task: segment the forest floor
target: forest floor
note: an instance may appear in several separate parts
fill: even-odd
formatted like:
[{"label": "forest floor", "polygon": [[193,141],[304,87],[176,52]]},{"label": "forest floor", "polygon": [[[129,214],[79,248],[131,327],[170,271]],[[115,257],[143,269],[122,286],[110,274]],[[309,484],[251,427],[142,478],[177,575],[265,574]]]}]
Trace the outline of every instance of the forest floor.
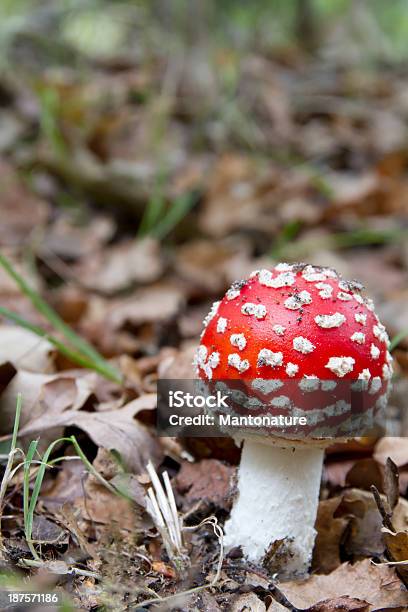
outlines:
[{"label": "forest floor", "polygon": [[[385,66],[369,69],[310,59],[292,51],[271,57],[254,52],[241,61],[226,51],[216,56],[214,72],[198,56],[142,61],[121,57],[99,60],[86,68],[39,69],[34,58],[31,76],[10,73],[0,81],[0,464],[1,568],[0,585],[62,593],[67,601],[61,609],[130,609],[231,611],[307,610],[311,612],[408,610],[408,569],[390,562],[408,562],[408,420],[405,413],[408,384],[408,223],[408,86],[403,68]],[[302,582],[279,582],[267,567],[249,564],[238,554],[222,554],[218,528],[229,515],[239,450],[227,439],[171,439],[155,435],[156,381],[160,378],[193,378],[192,358],[207,311],[235,280],[279,261],[303,261],[335,267],[345,278],[357,278],[365,285],[392,340],[394,375],[389,431],[327,450],[316,526],[317,536],[310,577]],[[146,492],[152,483],[146,467],[150,460],[160,474],[167,470],[184,525],[197,528],[183,533],[188,561],[183,569],[169,558],[161,536],[146,509]],[[22,398],[17,445],[12,440],[19,394]],[[192,594],[187,591],[202,584],[207,587]]]}]

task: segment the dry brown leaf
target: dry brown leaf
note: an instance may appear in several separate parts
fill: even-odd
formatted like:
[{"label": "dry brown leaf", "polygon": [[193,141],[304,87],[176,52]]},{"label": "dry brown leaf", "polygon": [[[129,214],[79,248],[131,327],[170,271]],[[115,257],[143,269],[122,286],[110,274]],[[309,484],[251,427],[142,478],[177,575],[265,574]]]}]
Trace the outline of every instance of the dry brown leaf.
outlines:
[{"label": "dry brown leaf", "polygon": [[132,240],[107,248],[95,255],[89,256],[76,268],[76,272],[81,280],[81,283],[87,287],[106,294],[114,294],[129,288],[135,284],[145,284],[150,283],[158,279],[162,272],[162,265],[158,243],[152,239],[148,238],[141,241]]},{"label": "dry brown leaf", "polygon": [[389,456],[398,467],[402,467],[408,464],[408,439],[404,437],[383,437],[378,442],[375,447],[373,455],[374,459],[384,467]]},{"label": "dry brown leaf", "polygon": [[333,599],[347,595],[352,598],[360,599],[369,603],[368,612],[385,608],[392,610],[394,608],[404,608],[408,606],[408,593],[393,569],[388,566],[375,566],[367,559],[354,564],[344,563],[332,573],[327,575],[314,575],[303,581],[282,583],[279,587],[292,604],[298,607],[312,606],[326,599]]},{"label": "dry brown leaf", "polygon": [[398,503],[394,509],[392,519],[392,523],[394,527],[397,531],[401,531],[408,530],[408,501],[400,496]]},{"label": "dry brown leaf", "polygon": [[45,544],[66,544],[68,535],[66,530],[59,526],[42,515],[35,515],[33,521],[33,530],[32,537],[35,542]]},{"label": "dry brown leaf", "polygon": [[347,596],[331,599],[327,599],[316,604],[308,608],[306,612],[368,612],[369,604],[365,601],[355,598],[351,598]]},{"label": "dry brown leaf", "polygon": [[[384,540],[391,559],[397,562],[408,562],[408,531],[392,533],[387,530],[383,535]],[[405,581],[408,581],[408,566],[402,565],[395,568]]]},{"label": "dry brown leaf", "polygon": [[14,326],[0,325],[0,363],[10,361],[16,368],[41,373],[50,373],[54,371],[54,359],[56,351],[53,345],[44,338],[40,338],[30,331]]},{"label": "dry brown leaf", "polygon": [[355,558],[359,558],[369,556],[378,556],[382,554],[384,550],[384,546],[381,531],[382,521],[372,494],[367,491],[356,489],[345,490],[342,500],[335,512],[335,517],[340,517],[349,518],[350,522],[346,541],[344,542],[344,546],[348,554]]},{"label": "dry brown leaf", "polygon": [[266,608],[265,604],[257,597],[255,593],[244,593],[246,594],[239,595],[238,598],[233,601],[231,608],[230,607],[231,612],[265,612]]},{"label": "dry brown leaf", "polygon": [[183,496],[186,507],[191,507],[199,501],[205,504],[209,504],[226,510],[230,508],[231,502],[230,498],[231,496],[232,477],[235,471],[232,467],[226,465],[214,459],[209,459],[194,463],[190,463],[184,462],[175,480],[176,488]]},{"label": "dry brown leaf", "polygon": [[0,397],[0,434],[6,435],[12,432],[15,417],[17,397],[20,392],[23,400],[21,419],[20,423],[23,428],[30,420],[38,415],[41,411],[38,406],[38,399],[44,384],[53,379],[52,375],[34,373],[20,370],[15,376]]},{"label": "dry brown leaf", "polygon": [[63,320],[67,323],[71,325],[77,324],[87,311],[88,303],[88,295],[84,290],[71,284],[62,285],[62,286],[48,296],[53,306]]},{"label": "dry brown leaf", "polygon": [[23,181],[11,166],[3,160],[0,161],[1,205],[1,212],[2,214],[0,232],[0,244],[3,246],[22,245],[27,241],[34,228],[39,229],[46,224],[49,214],[49,208],[48,204],[29,191]]},{"label": "dry brown leaf", "polygon": [[354,464],[356,460],[352,459],[342,459],[336,460],[325,462],[323,469],[323,481],[332,487],[346,487],[346,478],[347,474]]},{"label": "dry brown leaf", "polygon": [[[109,490],[92,474],[88,474],[84,487],[84,495],[75,502],[76,506],[82,508],[83,517],[107,525],[118,526],[133,533],[140,521],[140,508],[136,508],[129,500]],[[93,466],[100,475],[113,485],[119,485],[118,490],[135,500],[141,507],[145,506],[143,487],[138,483],[134,475],[123,473],[118,463],[105,448],[99,448]]]},{"label": "dry brown leaf", "polygon": [[317,533],[313,554],[313,569],[319,573],[329,573],[339,566],[341,562],[340,557],[340,545],[346,529],[349,523],[349,519],[345,517],[334,517],[334,514],[341,502],[341,496],[329,499],[320,501],[315,526]]},{"label": "dry brown leaf", "polygon": [[47,423],[47,427],[40,427],[38,431],[43,431],[51,429],[59,414],[69,408],[73,411],[79,410],[94,390],[97,383],[98,377],[92,373],[87,377],[74,376],[69,373],[53,375],[29,372],[20,369],[0,398],[0,433],[6,435],[10,433],[14,422],[17,398],[20,392],[23,400],[20,424],[20,432],[26,427],[42,419]]},{"label": "dry brown leaf", "polygon": [[175,262],[176,270],[183,280],[187,281],[192,290],[200,290],[208,295],[215,295],[223,293],[231,283],[231,274],[233,270],[235,280],[241,276],[254,268],[249,259],[250,245],[241,239],[217,241],[213,241],[201,239],[186,243],[178,249]]},{"label": "dry brown leaf", "polygon": [[196,348],[196,344],[192,344],[184,349],[173,354],[165,357],[159,365],[158,372],[159,378],[166,379],[183,379],[187,380],[195,378],[195,369],[193,365],[193,360]]},{"label": "dry brown leaf", "polygon": [[380,181],[378,175],[374,172],[367,172],[364,174],[354,174],[343,172],[332,173],[325,173],[325,180],[329,186],[333,196],[330,208],[328,212],[328,216],[337,215],[345,209],[361,211],[366,215],[375,212],[378,205],[378,201],[382,195],[380,191],[381,187]]},{"label": "dry brown leaf", "polygon": [[93,215],[92,222],[82,225],[75,225],[69,216],[60,216],[45,234],[44,240],[39,246],[40,253],[46,261],[54,254],[62,258],[75,260],[86,256],[90,257],[97,249],[105,244],[112,238],[115,228],[112,218],[104,216]]},{"label": "dry brown leaf", "polygon": [[200,226],[207,233],[216,237],[221,237],[239,229],[260,229],[272,234],[278,227],[275,216],[270,215],[260,215],[266,201],[269,208],[273,208],[273,202],[268,202],[267,198],[272,194],[278,183],[278,173],[273,168],[261,169],[254,161],[247,157],[232,154],[223,156],[215,165],[211,183],[209,187],[200,218]]},{"label": "dry brown leaf", "polygon": [[84,431],[97,446],[118,452],[130,472],[139,473],[143,471],[149,460],[158,463],[161,457],[161,452],[159,443],[149,432],[146,427],[134,420],[134,416],[141,410],[153,410],[156,405],[156,394],[146,394],[120,409],[106,412],[90,412],[67,410],[59,414],[48,411],[22,428],[20,432],[20,436],[30,436],[57,427],[75,426]]},{"label": "dry brown leaf", "polygon": [[67,374],[58,376],[49,381],[44,384],[38,401],[41,405],[44,412],[58,414],[68,409],[75,410],[80,410],[96,388],[98,377],[93,374],[81,377]]},{"label": "dry brown leaf", "polygon": [[[182,292],[174,287],[163,284],[156,286],[152,286],[147,289],[140,289],[132,293],[132,297],[126,300],[118,301],[111,306],[107,314],[105,323],[110,326],[115,330],[119,330],[127,324],[137,327],[145,323],[161,323],[172,319],[179,311],[183,303],[184,299]],[[105,322],[101,321],[101,327]]]},{"label": "dry brown leaf", "polygon": [[357,460],[347,473],[346,478],[346,484],[352,487],[357,488],[370,490],[371,485],[375,485],[379,491],[383,492],[383,471],[379,463],[372,458],[366,458]]},{"label": "dry brown leaf", "polygon": [[136,521],[136,514],[131,502],[110,491],[95,479],[91,477],[88,477],[85,484],[85,497],[76,501],[76,506],[82,509],[82,515],[89,520],[98,523],[127,530],[134,533]]},{"label": "dry brown leaf", "polygon": [[[392,334],[396,334],[403,330],[408,328],[408,310],[406,306],[408,298],[408,291],[404,288],[405,290],[401,291],[391,299],[385,301],[379,306],[378,311],[382,321]],[[407,346],[407,337],[401,341],[401,345],[405,347]]]},{"label": "dry brown leaf", "polygon": [[62,462],[58,470],[53,479],[45,480],[42,488],[41,501],[45,509],[49,512],[58,516],[64,504],[74,504],[75,500],[82,498],[84,494],[84,483],[87,477],[87,472],[81,459],[73,459],[71,460]]},{"label": "dry brown leaf", "polygon": [[81,529],[78,524],[76,513],[73,508],[72,504],[68,503],[64,503],[61,509],[60,513],[63,523],[66,527],[74,536],[80,548],[85,555],[93,559],[97,558],[96,548],[94,544],[90,543]]}]

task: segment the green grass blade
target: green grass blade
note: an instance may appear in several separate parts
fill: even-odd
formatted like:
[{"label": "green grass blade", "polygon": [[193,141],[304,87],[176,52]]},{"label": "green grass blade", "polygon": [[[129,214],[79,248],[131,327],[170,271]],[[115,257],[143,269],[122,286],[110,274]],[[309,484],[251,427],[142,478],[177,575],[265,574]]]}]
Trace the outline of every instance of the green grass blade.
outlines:
[{"label": "green grass blade", "polygon": [[[37,451],[38,445],[38,440],[31,441],[23,466],[24,471],[23,480],[23,502],[24,530],[27,543],[32,554],[35,559],[40,560],[32,539],[34,516],[41,490],[46,470],[52,467],[58,462],[67,460],[67,457],[58,457],[50,462],[49,459],[55,447],[63,442],[70,442],[74,447],[79,457],[88,471],[95,477],[110,491],[114,494],[122,497],[130,501],[134,500],[123,491],[114,487],[98,472],[87,458],[74,436],[58,438],[50,444],[44,454],[40,461],[34,461],[34,457]],[[39,466],[35,479],[31,495],[30,494],[30,468],[34,464]]]},{"label": "green grass blade", "polygon": [[27,321],[22,317],[11,311],[5,308],[0,306],[0,314],[10,320],[14,321],[17,325],[34,333],[40,337],[46,339],[52,344],[64,355],[74,363],[82,367],[94,370],[109,379],[120,384],[121,381],[119,373],[116,374],[116,369],[112,374],[112,368],[105,362],[102,364],[96,363],[85,356],[73,350],[65,344],[44,330],[42,328]]},{"label": "green grass blade", "polygon": [[153,232],[155,227],[158,222],[164,211],[165,203],[163,196],[159,193],[154,194],[147,204],[138,230],[138,237],[145,237]]},{"label": "green grass blade", "polygon": [[37,450],[38,444],[38,440],[33,440],[30,444],[27,453],[24,465],[23,488],[23,505],[24,525],[26,537],[27,541],[31,539],[32,525],[32,519],[31,522],[31,528],[30,525],[29,508],[30,504],[30,468],[35,454]]},{"label": "green grass blade", "polygon": [[102,367],[105,372],[110,372],[110,378],[117,382],[121,382],[121,376],[117,369],[112,366],[85,340],[74,332],[34,289],[30,287],[21,275],[17,272],[9,261],[4,255],[0,253],[0,264],[9,275],[16,283],[20,289],[30,300],[34,306],[51,324],[56,330],[60,332],[73,347],[80,353],[89,358],[89,360]]},{"label": "green grass blade", "polygon": [[295,240],[300,231],[302,227],[302,221],[295,220],[286,224],[282,229],[280,233],[277,237],[269,256],[279,259],[280,255],[285,247],[289,244],[294,240]]},{"label": "green grass blade", "polygon": [[67,147],[60,129],[59,126],[60,102],[58,91],[50,87],[46,87],[38,92],[38,97],[40,104],[40,126],[43,135],[50,145],[54,154],[58,157],[63,157],[67,155]]},{"label": "green grass blade", "polygon": [[164,218],[151,230],[151,235],[160,240],[163,240],[178,224],[197,202],[196,194],[192,193],[188,193],[181,196],[174,201]]},{"label": "green grass blade", "polygon": [[57,439],[49,445],[43,456],[35,481],[28,510],[29,524],[30,529],[29,534],[29,539],[31,539],[32,533],[33,518],[38,499],[46,470],[48,466],[47,464],[50,456],[55,446],[63,441],[63,439]]},{"label": "green grass blade", "polygon": [[21,415],[22,405],[22,394],[18,393],[17,395],[16,410],[12,438],[10,452],[14,452],[16,448],[17,444],[17,440],[18,434]]},{"label": "green grass blade", "polygon": [[78,455],[90,473],[106,487],[112,493],[123,497],[129,501],[133,501],[131,497],[124,492],[112,486],[94,467],[87,458],[76,439],[74,435],[67,439],[72,443]]},{"label": "green grass blade", "polygon": [[391,351],[395,348],[407,337],[408,337],[408,328],[404,330],[403,330],[394,336],[391,341],[390,344],[389,350]]}]

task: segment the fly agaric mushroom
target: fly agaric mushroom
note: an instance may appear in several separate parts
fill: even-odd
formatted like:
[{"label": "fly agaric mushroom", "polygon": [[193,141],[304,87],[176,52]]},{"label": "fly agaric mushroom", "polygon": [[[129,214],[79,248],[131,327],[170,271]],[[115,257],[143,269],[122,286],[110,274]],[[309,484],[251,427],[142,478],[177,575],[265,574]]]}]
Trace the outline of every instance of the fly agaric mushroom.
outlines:
[{"label": "fly agaric mushroom", "polygon": [[[243,449],[238,473],[237,496],[230,517],[225,526],[225,543],[227,547],[241,546],[248,560],[259,562],[275,543],[284,542],[285,568],[280,576],[300,576],[306,573],[310,564],[315,536],[315,526],[324,451],[327,440],[319,439],[318,432],[333,425],[341,432],[343,426],[351,417],[350,393],[344,392],[359,383],[366,389],[362,412],[373,411],[386,404],[392,372],[387,333],[375,313],[372,301],[361,296],[362,286],[359,282],[345,282],[333,269],[302,264],[281,263],[271,270],[254,271],[248,280],[235,282],[220,302],[216,302],[204,322],[205,327],[194,359],[199,377],[211,384],[227,380],[233,385],[240,381],[246,381],[249,392],[247,407],[261,398],[269,411],[268,392],[258,382],[268,381],[279,390],[280,413],[288,409],[317,416],[306,437],[298,439],[280,435],[276,430],[264,431],[262,437],[246,432],[243,436]],[[304,402],[298,398],[317,391],[316,404]],[[286,384],[289,396],[284,394]],[[275,411],[279,406],[275,400]]]}]

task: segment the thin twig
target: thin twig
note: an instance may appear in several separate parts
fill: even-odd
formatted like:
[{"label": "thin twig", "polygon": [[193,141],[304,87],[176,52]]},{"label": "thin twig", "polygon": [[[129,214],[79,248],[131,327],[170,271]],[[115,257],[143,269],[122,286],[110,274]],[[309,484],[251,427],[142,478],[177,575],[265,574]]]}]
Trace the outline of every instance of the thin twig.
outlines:
[{"label": "thin twig", "polygon": [[[19,561],[19,565],[26,567],[45,568],[52,572],[52,561],[51,563],[44,561],[29,559],[22,559]],[[71,566],[67,565],[67,573],[70,575],[89,577],[93,578],[97,580],[101,580],[102,576],[99,574]],[[59,573],[58,571],[53,573]]]}]

